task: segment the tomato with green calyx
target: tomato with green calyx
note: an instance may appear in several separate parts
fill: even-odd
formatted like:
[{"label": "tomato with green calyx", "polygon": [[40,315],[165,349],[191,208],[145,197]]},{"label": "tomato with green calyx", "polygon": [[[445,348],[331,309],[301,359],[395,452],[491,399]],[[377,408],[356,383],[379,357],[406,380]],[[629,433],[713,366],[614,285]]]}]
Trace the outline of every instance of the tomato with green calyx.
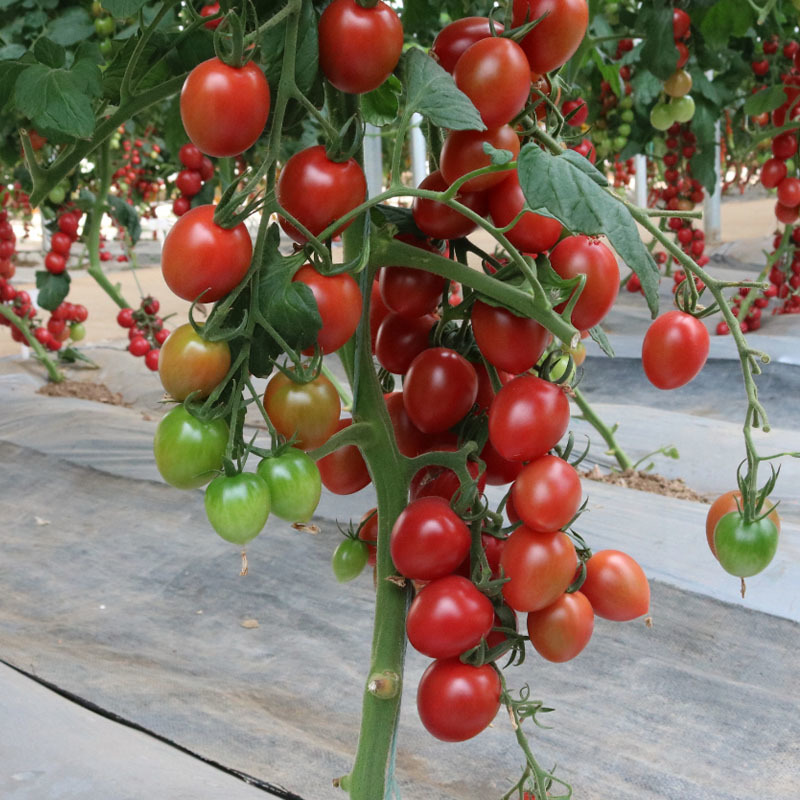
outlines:
[{"label": "tomato with green calyx", "polygon": [[368,562],[369,556],[369,548],[367,543],[359,539],[345,538],[336,548],[332,557],[332,569],[337,581],[341,583],[350,581],[359,576]]},{"label": "tomato with green calyx", "polygon": [[198,392],[197,399],[208,397],[224,378],[230,368],[231,358],[229,345],[226,341],[214,342],[205,339],[195,331],[191,324],[187,323],[176,328],[169,336],[162,347],[159,362],[159,376],[165,390],[178,401],[183,401],[193,392]]},{"label": "tomato with green calyx", "polygon": [[287,439],[295,435],[298,448],[309,450],[324,444],[337,429],[341,411],[341,401],[335,388],[328,378],[321,374],[316,378],[306,383],[296,383],[283,372],[277,372],[268,382],[264,397],[264,407],[271,421],[279,433]]},{"label": "tomato with green calyx", "polygon": [[207,156],[228,157],[238,155],[251,147],[263,132],[270,110],[270,89],[263,71],[254,61],[249,61],[240,68],[232,67],[215,57],[201,63],[192,69],[183,85],[180,97],[180,112],[185,130],[192,142]]},{"label": "tomato with green calyx", "polygon": [[531,643],[538,653],[548,661],[560,663],[570,660],[578,655],[588,643],[593,632],[594,614],[591,604],[580,591],[569,594],[563,594],[552,604],[538,611],[529,613],[527,617],[527,628]]},{"label": "tomato with green calyx", "polygon": [[154,441],[154,453],[157,468],[165,481],[176,488],[185,489],[199,488],[209,482],[222,468],[229,432],[227,423],[221,419],[204,421],[192,416],[183,405],[179,405],[166,414],[158,424]]},{"label": "tomato with green calyx", "polygon": [[515,508],[526,526],[533,530],[545,532],[563,529],[573,518],[580,507],[582,491],[579,475],[573,466],[557,456],[551,455],[544,455],[524,466],[516,479],[512,488],[512,495]]},{"label": "tomato with green calyx", "polygon": [[222,538],[237,545],[245,545],[259,534],[266,523],[271,508],[270,493],[266,483],[259,475],[252,473],[241,473],[233,476],[221,475],[213,479],[206,489],[204,499],[207,516],[211,525]]},{"label": "tomato with green calyx", "polygon": [[660,315],[649,327],[643,340],[642,349],[642,365],[648,380],[659,389],[666,390],[678,388],[688,383],[697,376],[705,364],[709,353],[710,339],[707,329],[702,321],[683,311],[673,310]]},{"label": "tomato with green calyx", "polygon": [[249,270],[252,254],[252,240],[243,222],[230,229],[224,228],[216,224],[213,219],[215,208],[212,204],[194,207],[179,218],[168,233],[162,249],[162,273],[169,288],[178,296],[187,301],[215,302],[223,297],[239,284]]},{"label": "tomato with green calyx", "polygon": [[758,574],[768,566],[774,557],[777,550],[779,535],[779,529],[769,516],[746,523],[742,514],[736,510],[723,516],[716,525],[714,532],[714,546],[717,558],[724,569],[731,574],[741,578],[745,578]]},{"label": "tomato with green calyx", "polygon": [[450,742],[464,741],[477,735],[491,723],[500,707],[501,683],[497,672],[490,663],[477,667],[462,663],[458,658],[436,660],[430,664],[420,680],[417,695],[417,707],[421,722],[429,733],[440,740]]},{"label": "tomato with green calyx", "polygon": [[94,19],[94,24],[95,32],[102,37],[109,37],[113,35],[116,26],[114,18],[111,16],[105,16]]},{"label": "tomato with green calyx", "polygon": [[[712,553],[716,558],[716,552],[714,542],[714,532],[717,524],[722,517],[729,513],[740,510],[742,499],[741,493],[737,490],[731,490],[718,497],[709,508],[706,519],[706,533],[708,545]],[[767,499],[763,506],[763,510],[770,509],[768,517],[776,526],[779,534],[781,528],[780,519],[776,506],[771,500]]]},{"label": "tomato with green calyx", "polygon": [[589,22],[589,12],[586,0],[514,0],[512,22],[513,28],[544,17],[522,40],[520,44],[527,55],[531,70],[538,75],[543,75],[562,65],[575,53],[584,37]]},{"label": "tomato with green calyx", "polygon": [[595,553],[586,563],[586,577],[580,591],[587,597],[596,615],[613,621],[626,621],[634,619],[647,613],[650,601],[650,588],[645,574],[640,565],[627,554],[616,550],[604,550]]},{"label": "tomato with green calyx", "polygon": [[321,481],[319,469],[314,461],[308,454],[296,448],[287,448],[276,456],[263,459],[258,465],[256,472],[265,482],[270,492],[272,514],[286,521],[304,523],[309,521],[317,508],[321,494]]},{"label": "tomato with green calyx", "polygon": [[502,24],[494,20],[490,21],[488,17],[480,17],[474,16],[455,20],[444,27],[437,35],[431,48],[431,56],[448,72],[452,73],[460,57],[467,49],[478,41],[493,36],[492,27],[497,35],[503,32],[504,28]]}]

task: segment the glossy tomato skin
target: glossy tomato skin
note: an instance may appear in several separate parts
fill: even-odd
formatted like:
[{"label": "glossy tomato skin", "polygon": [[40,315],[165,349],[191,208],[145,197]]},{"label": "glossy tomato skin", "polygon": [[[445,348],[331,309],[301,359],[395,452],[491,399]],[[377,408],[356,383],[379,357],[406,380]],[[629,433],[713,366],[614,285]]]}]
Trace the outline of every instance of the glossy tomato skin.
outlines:
[{"label": "glossy tomato skin", "polygon": [[[423,270],[409,267],[388,266],[381,269],[379,279],[379,285],[382,300],[390,310],[407,317],[419,317],[433,312],[440,303],[445,285],[445,278]],[[427,242],[408,235],[394,237],[406,243],[436,253],[440,252]]]},{"label": "glossy tomato skin", "polygon": [[221,475],[213,479],[206,489],[204,499],[206,512],[211,525],[222,538],[237,545],[243,545],[255,538],[261,531],[266,523],[270,510],[270,495],[268,487],[261,477],[253,473],[241,473],[234,476]]},{"label": "glossy tomato skin", "polygon": [[[300,151],[289,158],[280,173],[276,189],[276,196],[283,209],[309,230],[316,237],[332,223],[362,203],[366,197],[367,187],[364,172],[356,160],[352,158],[342,162],[330,161],[323,145],[316,145]],[[306,242],[306,236],[284,218],[278,217],[284,231],[295,241],[302,244]],[[335,230],[334,235],[345,229],[351,223],[346,223]]]},{"label": "glossy tomato skin", "polygon": [[361,94],[378,88],[390,75],[399,61],[403,44],[403,29],[399,17],[390,7],[380,0],[374,7],[366,8],[359,5],[353,0],[334,0],[321,15],[318,29],[320,66],[328,81],[340,91],[352,94]]},{"label": "glossy tomato skin", "polygon": [[187,301],[215,302],[223,297],[239,284],[248,272],[252,256],[252,240],[243,222],[230,229],[222,228],[213,221],[214,205],[201,205],[191,209],[179,218],[167,234],[162,249],[162,271],[165,281],[173,293]]},{"label": "glossy tomato skin", "polygon": [[264,408],[279,433],[288,439],[297,433],[297,447],[308,450],[318,447],[325,443],[336,430],[338,425],[341,411],[341,404],[339,396],[333,384],[322,374],[308,383],[300,384],[294,382],[282,372],[277,372],[268,382],[264,397]]},{"label": "glossy tomato skin", "polygon": [[[415,197],[412,204],[412,213],[417,227],[426,235],[436,239],[453,239],[467,236],[476,229],[477,225],[458,211],[442,203],[432,200]],[[488,210],[488,198],[486,192],[458,192],[455,199],[481,216],[485,216]],[[424,178],[418,188],[430,191],[442,192],[449,187],[440,172],[436,170]]]},{"label": "glossy tomato skin", "polygon": [[159,421],[154,440],[154,451],[156,466],[165,481],[176,488],[185,489],[199,488],[209,482],[222,467],[228,436],[228,426],[224,420],[203,421],[191,416],[184,406],[180,405],[174,408]]},{"label": "glossy tomato skin", "polygon": [[388,394],[384,397],[398,447],[401,454],[412,459],[427,449],[427,436],[414,425],[407,413],[404,405],[402,392],[398,391]]},{"label": "glossy tomato skin", "polygon": [[407,317],[391,312],[384,318],[378,329],[375,345],[375,356],[383,368],[396,375],[404,375],[417,355],[428,347],[430,333],[438,320],[432,315],[425,315],[421,317]]},{"label": "glossy tomato skin", "polygon": [[[437,35],[431,48],[431,54],[447,72],[452,73],[458,60],[465,51],[476,42],[491,36],[492,32],[489,18],[475,16],[458,19],[445,26]],[[493,22],[496,34],[502,33],[504,29],[502,24]]]},{"label": "glossy tomato skin", "polygon": [[368,548],[368,564],[375,567],[376,559],[376,550],[378,534],[378,523],[377,508],[372,508],[363,514],[359,522],[359,539],[367,544]]},{"label": "glossy tomato skin", "polygon": [[551,662],[561,663],[576,657],[587,645],[593,632],[594,614],[591,604],[580,591],[569,594],[563,594],[552,604],[538,611],[529,613],[527,617],[527,629],[532,645],[541,656]]},{"label": "glossy tomato skin", "polygon": [[390,550],[393,561],[399,572],[409,579],[430,581],[452,573],[462,562],[469,552],[471,539],[468,527],[452,510],[448,502],[439,497],[424,497],[410,503],[398,517],[391,531]]},{"label": "glossy tomato skin", "polygon": [[351,275],[344,273],[328,276],[320,274],[310,265],[305,265],[294,275],[292,280],[309,286],[314,296],[322,322],[322,327],[318,333],[317,340],[323,353],[328,354],[338,349],[352,337],[358,325],[362,308],[362,295],[357,283]]},{"label": "glossy tomato skin", "polygon": [[[487,411],[496,394],[491,382],[488,372],[482,361],[478,363],[474,363],[474,367],[478,376],[478,394],[476,398],[476,403],[480,411]],[[513,379],[514,375],[503,370],[496,370],[502,387]]]},{"label": "glossy tomato skin", "polygon": [[471,323],[477,346],[488,362],[499,369],[515,374],[527,371],[538,361],[547,346],[550,332],[535,320],[517,316],[506,309],[490,305],[476,300],[471,313]]},{"label": "glossy tomato skin", "polygon": [[[584,288],[573,310],[571,318],[574,326],[580,330],[588,330],[598,324],[610,310],[618,294],[620,275],[616,259],[610,249],[598,239],[581,235],[566,237],[559,242],[550,254],[551,265],[560,277],[567,279],[574,278],[581,274],[587,275]],[[561,311],[567,303],[562,303],[556,310]]]},{"label": "glossy tomato skin", "polygon": [[514,0],[512,22],[513,28],[547,15],[520,43],[527,56],[532,72],[542,75],[555,69],[565,63],[576,51],[584,37],[588,24],[588,6],[586,0]]},{"label": "glossy tomato skin", "polygon": [[777,550],[779,535],[779,530],[773,521],[768,517],[750,522],[745,522],[743,515],[736,510],[723,516],[716,525],[714,533],[714,545],[718,561],[727,572],[741,578],[753,576],[763,571],[771,562]]},{"label": "glossy tomato skin", "polygon": [[[371,480],[366,464],[358,448],[354,445],[348,445],[334,451],[320,459],[317,463],[323,484],[332,493],[340,495],[347,495],[357,492],[369,484]],[[336,433],[352,425],[352,419],[346,418],[339,421]]]},{"label": "glossy tomato skin", "polygon": [[622,552],[614,550],[604,550],[595,553],[586,563],[586,578],[580,590],[591,604],[595,614],[606,619],[617,621],[626,621],[634,619],[647,613],[650,600],[650,590],[648,581],[641,567],[633,558]]},{"label": "glossy tomato skin", "polygon": [[[714,532],[717,524],[724,515],[739,510],[741,505],[741,493],[737,490],[731,490],[719,496],[709,508],[706,520],[706,531],[707,541],[712,554],[716,557],[716,551],[714,543]],[[779,534],[781,526],[777,509],[771,501],[767,499],[762,510],[772,507],[768,517],[776,526]]]},{"label": "glossy tomato skin", "polygon": [[488,597],[480,592],[471,581],[459,575],[449,575],[430,582],[417,595],[412,602],[407,616],[406,627],[409,640],[413,647],[423,654],[433,658],[444,658],[455,657],[477,645],[483,637],[489,636],[494,620],[494,609]]},{"label": "glossy tomato skin", "polygon": [[667,390],[678,388],[686,384],[699,374],[707,359],[710,346],[710,338],[706,328],[702,321],[685,312],[674,310],[660,315],[649,327],[644,338],[642,348],[642,364],[648,380],[659,389]]},{"label": "glossy tomato skin", "polygon": [[193,392],[198,392],[197,398],[208,397],[224,378],[231,364],[230,348],[227,342],[211,342],[204,339],[187,323],[176,328],[169,336],[162,346],[159,361],[159,375],[164,389],[175,399],[181,402]]},{"label": "glossy tomato skin", "polygon": [[553,603],[566,589],[574,578],[577,562],[575,548],[567,535],[560,531],[545,533],[535,532],[523,526],[516,529],[507,539],[500,560],[500,565],[510,580],[503,585],[503,596],[507,604],[516,611],[537,611]]},{"label": "glossy tomato skin", "polygon": [[491,723],[500,707],[501,684],[498,674],[490,663],[477,667],[461,663],[457,658],[432,661],[420,680],[417,695],[417,708],[422,723],[431,735],[443,741],[452,742],[464,741],[477,735]]},{"label": "glossy tomato skin", "polygon": [[[469,172],[491,165],[490,156],[484,152],[483,145],[487,142],[496,148],[510,151],[516,160],[520,150],[520,141],[515,131],[508,124],[484,131],[453,131],[446,137],[440,156],[440,170],[446,182],[450,184]],[[462,185],[462,191],[484,191],[502,182],[508,175],[511,168],[469,179]]]},{"label": "glossy tomato skin", "polygon": [[515,509],[526,526],[532,530],[544,532],[563,529],[574,517],[581,503],[582,489],[579,476],[575,468],[559,457],[551,455],[544,455],[524,466],[514,482],[512,493]]},{"label": "glossy tomato skin", "polygon": [[336,548],[332,557],[332,569],[336,578],[340,583],[347,582],[354,579],[360,575],[369,560],[369,548],[366,543],[358,539],[346,538]]},{"label": "glossy tomato skin", "polygon": [[512,380],[498,392],[489,410],[489,436],[493,446],[502,457],[511,461],[528,461],[542,456],[555,446],[567,431],[570,419],[569,403],[563,391],[556,385],[533,376],[523,375]]},{"label": "glossy tomato skin", "polygon": [[[429,465],[419,470],[412,478],[409,489],[409,496],[413,500],[423,497],[435,496],[450,501],[460,489],[460,482],[456,473],[452,470],[441,465]],[[467,464],[468,471],[473,479],[477,480],[477,489],[481,494],[484,490],[486,485],[485,476],[479,476],[479,468],[477,462],[469,460]],[[458,447],[454,444],[450,446],[436,446],[435,449],[454,452]]]},{"label": "glossy tomato skin", "polygon": [[277,456],[263,459],[258,465],[256,472],[266,483],[270,492],[272,513],[283,520],[304,523],[309,521],[317,508],[321,494],[321,479],[318,467],[308,454],[296,448],[287,448]]},{"label": "glossy tomato skin", "polygon": [[415,358],[408,369],[403,387],[403,401],[410,419],[417,428],[425,433],[436,433],[445,431],[462,419],[471,408],[477,396],[478,380],[473,366],[457,352],[448,348],[427,348]]},{"label": "glossy tomato skin", "polygon": [[488,439],[480,455],[486,466],[484,477],[487,484],[492,485],[506,485],[514,481],[523,468],[523,464],[518,461],[512,461],[502,458]]},{"label": "glossy tomato skin", "polygon": [[468,96],[478,110],[487,128],[494,128],[509,122],[524,108],[530,94],[531,76],[526,54],[518,44],[510,39],[499,37],[487,37],[478,41],[465,50],[458,60],[453,71],[453,77],[457,87]]},{"label": "glossy tomato skin", "polygon": [[230,67],[215,57],[199,64],[189,74],[181,91],[180,110],[184,127],[190,139],[205,155],[219,157],[235,156],[250,148],[260,136],[266,124],[270,108],[270,89],[263,72],[253,60],[240,68]]},{"label": "glossy tomato skin", "polygon": [[371,287],[369,313],[370,337],[371,351],[375,353],[375,348],[377,336],[377,332],[382,321],[391,311],[384,303],[381,296],[379,282],[377,276]]},{"label": "glossy tomato skin", "polygon": [[[537,254],[551,249],[558,241],[563,230],[561,223],[550,217],[527,211],[505,235],[514,246],[526,253]],[[504,227],[512,222],[525,205],[525,200],[516,169],[507,178],[489,191],[489,210],[493,221],[499,227]]]},{"label": "glossy tomato skin", "polygon": [[763,186],[768,189],[775,188],[786,178],[787,170],[786,162],[774,157],[765,161],[761,169],[760,175],[760,179]]}]

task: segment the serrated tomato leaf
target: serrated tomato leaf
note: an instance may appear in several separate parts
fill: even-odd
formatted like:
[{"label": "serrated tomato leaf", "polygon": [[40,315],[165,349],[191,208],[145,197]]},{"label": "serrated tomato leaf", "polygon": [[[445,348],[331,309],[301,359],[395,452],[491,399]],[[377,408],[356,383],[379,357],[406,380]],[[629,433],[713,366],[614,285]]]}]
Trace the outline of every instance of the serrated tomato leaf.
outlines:
[{"label": "serrated tomato leaf", "polygon": [[639,277],[649,307],[654,317],[657,313],[659,272],[655,262],[642,241],[634,219],[622,203],[594,181],[571,156],[555,155],[545,152],[536,144],[531,143],[523,147],[518,160],[518,172],[520,183],[527,202],[531,209],[557,219],[570,231],[592,235],[605,235],[621,258]]},{"label": "serrated tomato leaf", "polygon": [[69,291],[71,278],[66,271],[58,275],[52,274],[47,271],[36,271],[36,285],[38,293],[36,302],[39,307],[51,312],[55,310],[66,297]]}]

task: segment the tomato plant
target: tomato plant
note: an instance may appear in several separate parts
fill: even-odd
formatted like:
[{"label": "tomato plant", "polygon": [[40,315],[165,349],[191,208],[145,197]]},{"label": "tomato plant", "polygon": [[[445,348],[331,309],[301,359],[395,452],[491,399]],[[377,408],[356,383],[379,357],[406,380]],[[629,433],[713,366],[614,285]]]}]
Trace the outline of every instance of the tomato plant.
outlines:
[{"label": "tomato plant", "polygon": [[296,448],[286,448],[282,453],[259,461],[257,472],[266,484],[270,492],[272,513],[282,519],[292,522],[308,522],[316,509],[321,495],[321,479],[319,469],[313,460],[304,452]]},{"label": "tomato plant", "polygon": [[230,348],[227,342],[211,342],[203,339],[188,323],[175,329],[169,336],[162,347],[159,362],[159,376],[165,390],[176,400],[181,402],[195,391],[198,398],[207,397],[225,378],[231,363]]},{"label": "tomato plant", "polygon": [[710,346],[709,334],[703,322],[687,313],[679,311],[669,311],[662,315],[651,324],[644,337],[642,348],[642,364],[648,380],[659,389],[672,389],[681,387],[697,376],[706,362]]},{"label": "tomato plant", "polygon": [[779,534],[779,527],[768,517],[747,521],[739,511],[732,511],[721,517],[714,529],[714,548],[716,556],[722,567],[729,573],[741,578],[749,577],[763,571],[771,562],[777,550]]},{"label": "tomato plant", "polygon": [[538,611],[530,612],[527,616],[527,629],[533,646],[542,657],[551,662],[564,662],[576,657],[587,645],[593,632],[594,622],[594,614],[590,601],[579,591],[569,594],[563,594],[553,603]]},{"label": "tomato plant", "polygon": [[586,563],[586,578],[580,590],[589,601],[596,615],[610,620],[623,621],[634,619],[648,612],[650,601],[650,589],[646,576],[637,562],[625,553],[614,550],[605,550],[594,553]]},{"label": "tomato plant", "polygon": [[359,576],[368,562],[369,554],[368,544],[358,539],[345,538],[337,547],[332,556],[332,569],[338,582],[347,582]]},{"label": "tomato plant", "polygon": [[526,526],[535,531],[549,532],[562,529],[570,522],[577,512],[580,505],[582,490],[578,473],[572,466],[562,459],[552,455],[543,455],[524,466],[516,477],[512,490],[515,509]]},{"label": "tomato plant", "polygon": [[238,545],[243,545],[255,538],[261,531],[266,523],[270,510],[270,494],[266,483],[259,475],[252,473],[240,473],[232,476],[220,475],[211,481],[205,491],[205,508],[210,524],[223,539]]}]

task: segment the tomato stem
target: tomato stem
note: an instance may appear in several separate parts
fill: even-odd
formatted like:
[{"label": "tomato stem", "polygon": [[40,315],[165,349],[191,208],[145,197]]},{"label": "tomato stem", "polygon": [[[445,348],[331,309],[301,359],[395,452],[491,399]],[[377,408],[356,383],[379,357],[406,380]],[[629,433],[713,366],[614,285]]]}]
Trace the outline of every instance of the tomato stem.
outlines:
[{"label": "tomato stem", "polygon": [[583,418],[595,428],[609,447],[609,451],[616,459],[620,467],[624,471],[633,468],[633,462],[616,440],[614,433],[616,428],[609,428],[597,415],[578,388],[572,387],[572,397],[576,404],[580,408]]}]

